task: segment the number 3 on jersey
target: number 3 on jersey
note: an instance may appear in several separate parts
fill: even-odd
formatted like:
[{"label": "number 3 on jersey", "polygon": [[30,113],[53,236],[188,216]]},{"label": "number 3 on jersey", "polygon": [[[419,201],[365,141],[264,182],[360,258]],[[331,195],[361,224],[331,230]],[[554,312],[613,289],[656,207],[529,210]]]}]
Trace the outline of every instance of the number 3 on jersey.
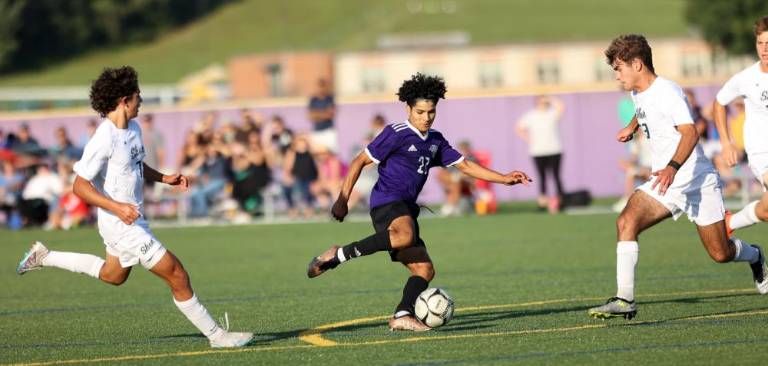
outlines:
[{"label": "number 3 on jersey", "polygon": [[645,135],[646,139],[650,139],[650,135],[649,130],[646,124],[644,123],[640,123],[640,127],[641,127]]},{"label": "number 3 on jersey", "polygon": [[429,165],[430,161],[429,157],[420,156],[419,159],[419,166],[417,170],[418,174],[426,175],[428,172]]}]

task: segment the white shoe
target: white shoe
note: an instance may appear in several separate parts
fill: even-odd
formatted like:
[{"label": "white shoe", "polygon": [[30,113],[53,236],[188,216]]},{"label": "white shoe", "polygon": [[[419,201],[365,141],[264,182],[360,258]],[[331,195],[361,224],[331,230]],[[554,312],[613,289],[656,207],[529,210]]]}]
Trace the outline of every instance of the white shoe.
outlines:
[{"label": "white shoe", "polygon": [[229,332],[229,323],[228,314],[225,312],[223,324],[221,331],[216,337],[210,340],[210,344],[212,348],[229,348],[244,347],[253,341],[253,333],[247,332]]},{"label": "white shoe", "polygon": [[227,348],[242,347],[248,345],[253,339],[253,333],[247,332],[235,332],[224,331],[215,339],[210,339],[210,344],[212,348]]},{"label": "white shoe", "polygon": [[753,264],[749,264],[753,273],[753,279],[755,283],[757,289],[760,294],[768,294],[768,265],[766,265],[766,259],[764,255],[763,251],[761,247],[757,245],[752,245],[759,253],[759,258],[757,262]]},{"label": "white shoe", "polygon": [[24,256],[17,267],[16,272],[20,275],[22,275],[29,271],[40,269],[43,267],[43,259],[48,255],[49,251],[41,242],[37,241],[32,246],[24,255]]}]

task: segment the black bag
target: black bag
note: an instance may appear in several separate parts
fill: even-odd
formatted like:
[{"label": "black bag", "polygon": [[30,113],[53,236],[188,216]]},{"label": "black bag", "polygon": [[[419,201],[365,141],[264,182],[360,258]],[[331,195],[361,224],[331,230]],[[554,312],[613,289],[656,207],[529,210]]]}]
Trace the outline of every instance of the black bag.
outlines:
[{"label": "black bag", "polygon": [[580,190],[571,192],[564,193],[561,203],[561,207],[572,207],[587,206],[591,204],[592,200],[591,193],[587,190]]}]

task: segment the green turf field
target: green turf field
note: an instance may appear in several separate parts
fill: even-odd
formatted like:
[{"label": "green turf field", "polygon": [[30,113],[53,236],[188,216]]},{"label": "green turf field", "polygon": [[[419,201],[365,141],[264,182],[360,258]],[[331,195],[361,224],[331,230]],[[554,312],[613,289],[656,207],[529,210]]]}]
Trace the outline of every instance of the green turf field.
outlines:
[{"label": "green turf field", "polygon": [[[175,83],[182,77],[214,63],[225,64],[232,57],[250,53],[295,50],[357,50],[374,49],[379,34],[405,34],[421,32],[464,31],[470,35],[472,44],[494,44],[516,42],[561,42],[602,39],[607,42],[618,34],[638,32],[651,36],[675,37],[687,35],[687,27],[683,17],[684,0],[645,0],[641,4],[634,0],[591,0],[573,1],[551,0],[413,0],[360,1],[338,0],[291,0],[273,1],[250,0],[236,1],[185,27],[165,34],[151,43],[100,49],[44,69],[0,77],[0,86],[87,85],[103,66],[130,64],[137,68],[144,84]],[[420,6],[424,9],[419,12],[408,11],[409,6]],[[453,8],[453,12],[443,12],[443,7]]]},{"label": "green turf field", "polygon": [[[614,293],[615,244],[612,215],[552,216],[525,212],[479,217],[422,220],[422,231],[438,271],[433,285],[447,289],[455,299],[457,311],[452,324],[427,333],[389,333],[385,319],[399,300],[406,272],[382,253],[354,261],[311,281],[305,275],[307,261],[332,243],[347,242],[369,234],[370,223],[328,223],[155,230],[158,237],[180,257],[191,274],[196,293],[216,316],[227,310],[234,329],[256,332],[257,343],[236,351],[211,351],[206,342],[176,309],[165,286],[139,266],[124,286],[115,288],[86,277],[48,268],[19,277],[14,272],[16,263],[32,239],[41,239],[54,249],[100,254],[104,251],[94,228],[67,232],[1,232],[0,259],[0,364],[75,364],[102,363],[175,365],[288,364],[398,365],[511,364],[763,364],[768,340],[768,298],[755,294],[747,264],[715,264],[706,255],[690,222],[664,223],[642,236],[638,278],[639,313],[635,321],[587,319],[586,310]],[[767,240],[768,224],[742,230],[739,235],[746,240]]]}]

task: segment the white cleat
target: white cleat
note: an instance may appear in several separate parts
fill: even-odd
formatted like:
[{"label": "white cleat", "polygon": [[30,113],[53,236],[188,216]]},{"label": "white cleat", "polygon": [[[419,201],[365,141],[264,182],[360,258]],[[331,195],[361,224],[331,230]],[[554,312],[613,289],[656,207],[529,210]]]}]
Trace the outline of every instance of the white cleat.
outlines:
[{"label": "white cleat", "polygon": [[41,242],[37,241],[31,247],[24,255],[17,268],[16,271],[20,276],[30,271],[40,269],[43,267],[43,259],[48,255],[49,251]]},{"label": "white cleat", "polygon": [[229,332],[229,323],[228,314],[225,312],[223,319],[219,319],[222,324],[222,328],[220,333],[216,338],[210,339],[210,344],[212,348],[232,348],[243,347],[249,344],[253,341],[253,333],[247,332]]},{"label": "white cleat", "polygon": [[757,245],[752,245],[757,249],[759,253],[759,258],[757,262],[753,264],[749,264],[753,273],[753,278],[757,289],[760,294],[764,294],[768,293],[768,265],[766,265],[766,260],[763,251],[761,247]]},{"label": "white cleat", "polygon": [[252,342],[253,338],[253,333],[247,332],[236,332],[222,331],[221,335],[220,335],[215,339],[210,339],[210,344],[212,348],[230,348],[243,347],[247,345]]}]

